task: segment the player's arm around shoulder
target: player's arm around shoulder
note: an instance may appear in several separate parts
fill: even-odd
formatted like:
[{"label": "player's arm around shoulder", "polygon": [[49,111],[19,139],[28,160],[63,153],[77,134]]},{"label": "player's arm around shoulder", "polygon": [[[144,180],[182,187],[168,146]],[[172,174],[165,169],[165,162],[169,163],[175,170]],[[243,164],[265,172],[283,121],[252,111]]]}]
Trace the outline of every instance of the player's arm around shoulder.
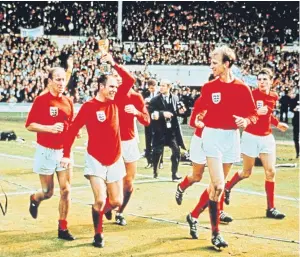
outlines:
[{"label": "player's arm around shoulder", "polygon": [[137,93],[138,94],[134,94],[135,102],[136,103],[135,105],[137,110],[135,115],[140,123],[145,126],[149,126],[150,124],[150,116],[147,109],[144,101],[142,95]]}]

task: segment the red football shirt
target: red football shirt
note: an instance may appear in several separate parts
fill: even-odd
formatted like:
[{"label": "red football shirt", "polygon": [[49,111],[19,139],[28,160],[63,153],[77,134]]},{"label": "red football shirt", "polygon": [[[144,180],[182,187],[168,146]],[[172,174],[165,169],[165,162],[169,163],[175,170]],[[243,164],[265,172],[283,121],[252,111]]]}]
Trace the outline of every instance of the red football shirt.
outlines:
[{"label": "red football shirt", "polygon": [[31,109],[28,115],[25,127],[27,127],[32,123],[37,123],[43,125],[53,125],[56,123],[60,122],[64,124],[64,130],[62,133],[52,134],[54,133],[37,132],[37,143],[45,147],[55,149],[62,149],[63,145],[64,137],[66,133],[73,118],[74,110],[72,101],[68,98],[64,96],[58,97],[53,96],[50,92],[35,98]]},{"label": "red football shirt", "polygon": [[122,102],[123,96],[124,98],[136,80],[125,70],[120,66],[116,64],[114,67],[122,78],[122,85],[119,87],[114,100],[104,102],[100,102],[95,98],[83,104],[79,112],[71,126],[66,136],[64,147],[64,157],[70,157],[71,146],[80,128],[86,126],[88,134],[88,141],[87,152],[101,163],[102,165],[109,166],[115,163],[121,157],[121,144],[118,109],[117,104]]},{"label": "red football shirt", "polygon": [[150,124],[150,117],[144,102],[142,95],[138,93],[131,89],[127,94],[126,96],[121,98],[119,103],[117,103],[119,111],[120,130],[121,138],[122,141],[132,140],[135,136],[134,127],[134,117],[136,117],[132,114],[126,113],[124,109],[126,105],[133,104],[139,113],[136,115],[137,119],[142,125],[147,126]]},{"label": "red football shirt", "polygon": [[260,136],[263,136],[268,135],[272,133],[271,124],[277,126],[279,122],[278,119],[273,116],[273,112],[275,107],[276,107],[276,101],[278,100],[278,96],[275,92],[271,92],[268,94],[263,93],[258,89],[256,89],[252,91],[253,97],[256,104],[257,109],[261,107],[266,105],[268,107],[268,111],[266,115],[260,115],[256,124],[249,124],[245,130],[249,133]]},{"label": "red football shirt", "polygon": [[256,109],[251,92],[248,86],[247,86],[241,81],[236,79],[229,83],[223,82],[218,78],[205,84],[202,89],[200,98],[199,108],[199,112],[206,111],[208,112],[205,115],[203,120],[206,126],[211,128],[226,129],[237,129],[237,124],[236,126],[234,115],[249,119],[251,123],[256,123],[257,119],[257,114]]}]

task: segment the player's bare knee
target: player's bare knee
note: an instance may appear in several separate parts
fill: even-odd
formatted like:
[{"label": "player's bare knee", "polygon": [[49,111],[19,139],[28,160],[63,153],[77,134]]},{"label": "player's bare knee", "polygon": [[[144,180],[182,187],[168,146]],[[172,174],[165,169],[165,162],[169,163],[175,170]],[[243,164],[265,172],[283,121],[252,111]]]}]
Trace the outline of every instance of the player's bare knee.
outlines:
[{"label": "player's bare knee", "polygon": [[131,178],[127,178],[123,181],[123,185],[124,191],[129,192],[132,190],[133,186],[133,180]]},{"label": "player's bare knee", "polygon": [[53,196],[54,192],[54,190],[52,189],[47,188],[43,188],[43,192],[44,196],[45,199],[49,199]]},{"label": "player's bare knee", "polygon": [[214,195],[215,197],[219,197],[221,195],[224,188],[224,185],[220,184],[216,185],[215,184],[213,188],[214,190]]},{"label": "player's bare knee", "polygon": [[100,210],[105,204],[105,200],[103,199],[98,199],[96,200],[94,205],[98,207],[96,208],[94,209],[99,209]]},{"label": "player's bare knee", "polygon": [[196,173],[198,174],[193,174],[193,183],[198,182],[200,182],[202,178],[202,173],[200,174]]},{"label": "player's bare knee", "polygon": [[243,178],[249,178],[250,177],[252,173],[252,169],[248,169],[250,170],[243,170],[243,172],[239,175]]},{"label": "player's bare knee", "polygon": [[69,197],[71,189],[70,190],[70,186],[66,186],[66,187],[60,189],[60,192],[61,198],[66,199]]},{"label": "player's bare knee", "polygon": [[271,168],[267,170],[266,170],[265,174],[266,172],[266,180],[269,180],[270,181],[274,179],[276,174],[276,173],[275,169]]},{"label": "player's bare knee", "polygon": [[122,205],[123,201],[123,194],[122,197],[109,198],[109,202],[110,204],[113,208],[120,207]]}]

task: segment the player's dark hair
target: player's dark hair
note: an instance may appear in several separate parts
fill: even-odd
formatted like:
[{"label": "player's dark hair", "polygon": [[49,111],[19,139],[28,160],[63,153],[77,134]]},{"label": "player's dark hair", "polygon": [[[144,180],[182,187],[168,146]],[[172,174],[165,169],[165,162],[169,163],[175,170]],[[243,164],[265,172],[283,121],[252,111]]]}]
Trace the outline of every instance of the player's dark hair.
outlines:
[{"label": "player's dark hair", "polygon": [[99,85],[100,84],[106,85],[106,83],[108,79],[108,75],[104,74],[103,73],[100,77],[99,76],[97,81]]},{"label": "player's dark hair", "polygon": [[156,85],[156,81],[153,79],[149,79],[148,82],[148,86],[155,86]]},{"label": "player's dark hair", "polygon": [[100,84],[101,84],[105,86],[106,86],[107,81],[110,76],[114,77],[110,74],[103,74],[99,77],[98,78],[97,80],[98,84],[98,91],[100,88]]}]

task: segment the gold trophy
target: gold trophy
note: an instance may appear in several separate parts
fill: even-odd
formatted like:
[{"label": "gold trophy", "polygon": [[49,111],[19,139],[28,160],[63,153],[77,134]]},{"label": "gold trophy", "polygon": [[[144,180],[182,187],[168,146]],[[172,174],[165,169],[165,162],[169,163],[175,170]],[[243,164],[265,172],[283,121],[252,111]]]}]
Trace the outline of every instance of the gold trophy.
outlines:
[{"label": "gold trophy", "polygon": [[[107,39],[102,39],[98,41],[98,48],[101,55],[108,53],[109,49],[109,40]],[[110,64],[106,63],[101,63],[100,68],[100,72],[103,74],[110,74],[111,72],[111,68]]]}]

